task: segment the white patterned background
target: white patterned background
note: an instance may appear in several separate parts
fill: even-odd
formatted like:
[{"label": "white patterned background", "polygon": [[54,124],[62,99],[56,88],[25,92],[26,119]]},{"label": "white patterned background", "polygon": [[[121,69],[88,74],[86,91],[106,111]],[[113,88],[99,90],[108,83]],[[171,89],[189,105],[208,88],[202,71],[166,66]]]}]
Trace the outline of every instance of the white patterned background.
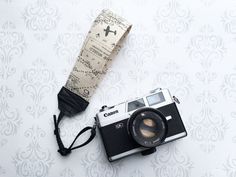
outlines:
[{"label": "white patterned background", "polygon": [[[78,176],[95,177],[231,177],[236,177],[236,0],[230,0],[118,0],[95,0],[0,0],[0,177],[74,177]],[[181,102],[179,107],[189,135],[184,139],[158,147],[157,153],[144,157],[138,154],[112,163],[107,162],[100,135],[96,137],[92,143],[74,152],[67,157],[61,157],[57,152],[57,146],[53,131],[53,114],[58,114],[57,103],[57,94],[66,81],[81,47],[83,41],[94,19],[103,8],[109,8],[133,23],[133,27],[121,51],[114,61],[112,66],[93,97],[89,106],[85,113],[64,120],[61,126],[61,134],[64,142],[67,146],[83,127],[92,124],[94,115],[103,104],[113,105],[133,97],[139,96],[157,87],[168,88]]]}]

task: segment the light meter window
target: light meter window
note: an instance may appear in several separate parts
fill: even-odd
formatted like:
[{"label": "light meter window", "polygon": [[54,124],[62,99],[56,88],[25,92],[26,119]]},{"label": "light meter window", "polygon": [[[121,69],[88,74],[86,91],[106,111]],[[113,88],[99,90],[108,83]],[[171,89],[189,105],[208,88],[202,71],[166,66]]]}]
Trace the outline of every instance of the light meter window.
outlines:
[{"label": "light meter window", "polygon": [[165,100],[164,96],[162,92],[160,92],[158,93],[147,97],[148,104],[151,106],[165,101]]}]

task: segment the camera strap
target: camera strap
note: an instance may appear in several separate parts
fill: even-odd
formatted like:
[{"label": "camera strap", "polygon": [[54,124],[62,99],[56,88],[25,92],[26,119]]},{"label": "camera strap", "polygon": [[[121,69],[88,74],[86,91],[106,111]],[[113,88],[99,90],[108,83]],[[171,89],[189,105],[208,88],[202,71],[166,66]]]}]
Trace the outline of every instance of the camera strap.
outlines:
[{"label": "camera strap", "polygon": [[[79,132],[69,147],[69,148],[64,147],[63,143],[60,136],[59,125],[60,122],[65,115],[70,117],[76,114],[84,111],[87,107],[89,103],[90,98],[94,93],[98,85],[102,78],[105,74],[108,68],[111,63],[113,57],[119,52],[120,46],[123,40],[129,32],[132,26],[131,24],[121,17],[115,14],[109,10],[103,10],[98,16],[95,20],[84,42],[80,53],[75,64],[74,68],[70,74],[65,86],[63,86],[58,94],[58,107],[60,111],[58,118],[54,115],[54,124],[55,128],[54,132],[59,148],[58,152],[63,156],[65,156],[73,150],[84,146],[90,142],[95,137],[96,133],[96,120],[93,127],[86,127]],[[73,146],[78,137],[85,132],[91,130],[91,134],[87,141],[78,146],[74,147]]]}]

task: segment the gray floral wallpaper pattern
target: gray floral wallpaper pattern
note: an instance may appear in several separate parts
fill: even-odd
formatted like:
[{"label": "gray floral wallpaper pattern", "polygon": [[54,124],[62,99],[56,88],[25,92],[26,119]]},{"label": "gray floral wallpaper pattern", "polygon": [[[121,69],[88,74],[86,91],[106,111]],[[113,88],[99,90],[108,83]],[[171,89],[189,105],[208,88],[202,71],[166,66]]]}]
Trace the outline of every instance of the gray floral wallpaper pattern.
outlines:
[{"label": "gray floral wallpaper pattern", "polygon": [[[78,176],[97,177],[224,177],[236,177],[236,62],[235,58],[236,36],[236,0],[202,0],[198,1],[176,0],[132,0],[128,1],[102,0],[93,1],[89,0],[0,0],[0,177],[74,177]],[[61,125],[61,136],[66,145],[69,145],[78,132],[84,127],[93,123],[93,117],[102,105],[113,105],[133,97],[137,97],[157,87],[169,88],[172,93],[179,98],[180,102],[179,108],[188,133],[187,138],[158,147],[157,152],[149,156],[144,157],[139,154],[128,157],[113,163],[107,161],[99,133],[93,142],[65,158],[60,156],[57,152],[57,146],[53,132],[53,125],[52,114],[58,114],[57,103],[57,94],[66,81],[76,59],[88,31],[98,13],[105,8],[109,8],[133,23],[133,27],[124,44],[108,72],[96,91],[86,112],[71,118],[66,118]]]},{"label": "gray floral wallpaper pattern", "polygon": [[6,21],[3,25],[2,23],[2,28],[0,34],[0,53],[1,59],[0,76],[2,79],[6,79],[12,75],[13,75],[16,69],[15,68],[12,64],[11,66],[12,59],[13,60],[21,56],[26,46],[23,33],[17,32],[16,26],[12,23],[8,21]]},{"label": "gray floral wallpaper pattern", "polygon": [[30,2],[25,8],[25,10],[23,14],[23,17],[27,28],[36,32],[35,35],[36,39],[40,40],[44,40],[47,36],[47,33],[45,32],[52,30],[56,27],[59,16],[58,11],[56,6],[51,6],[47,0],[37,0],[37,1],[31,4]]},{"label": "gray floral wallpaper pattern", "polygon": [[32,100],[32,102],[27,106],[26,111],[33,117],[37,118],[41,116],[46,110],[46,106],[42,106],[41,103],[44,97],[51,93],[55,90],[56,84],[55,75],[53,71],[49,70],[43,60],[39,59],[38,59],[34,61],[33,60],[32,68],[26,69],[28,70],[23,71],[23,75],[20,80],[19,83],[20,86],[23,94],[25,95],[29,95]]},{"label": "gray floral wallpaper pattern", "polygon": [[27,147],[24,147],[24,150],[18,149],[18,150],[15,157],[13,162],[15,165],[16,171],[19,176],[35,177],[40,176],[44,177],[48,175],[49,171],[50,168],[53,163],[53,160],[49,151],[43,149],[40,145],[38,141],[38,139],[45,136],[45,132],[41,129],[38,127],[35,127],[35,126],[25,131],[24,136],[30,138],[31,140],[30,144],[27,145]]},{"label": "gray floral wallpaper pattern", "polygon": [[1,127],[0,132],[2,135],[8,136],[13,135],[17,133],[17,130],[21,122],[21,117],[20,119],[19,113],[17,109],[10,106],[8,104],[7,100],[12,97],[14,97],[14,93],[6,86],[1,86],[0,89],[0,99],[1,97],[0,103],[1,107],[0,112],[1,117],[0,117],[1,122],[0,127]]}]

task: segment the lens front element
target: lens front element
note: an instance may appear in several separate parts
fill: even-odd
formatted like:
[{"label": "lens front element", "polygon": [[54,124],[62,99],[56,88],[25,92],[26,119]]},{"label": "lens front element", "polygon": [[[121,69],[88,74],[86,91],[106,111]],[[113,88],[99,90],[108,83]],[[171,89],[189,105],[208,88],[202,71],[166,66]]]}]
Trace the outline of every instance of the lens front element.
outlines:
[{"label": "lens front element", "polygon": [[134,112],[131,116],[129,122],[129,130],[131,135],[136,142],[142,146],[147,147],[154,147],[162,143],[164,140],[166,136],[167,132],[167,122],[163,114],[157,110],[152,108],[143,108]]},{"label": "lens front element", "polygon": [[143,120],[140,125],[140,131],[142,135],[143,136],[147,138],[151,138],[155,136],[156,134],[156,124],[152,119],[148,118],[147,119],[143,119]]}]

